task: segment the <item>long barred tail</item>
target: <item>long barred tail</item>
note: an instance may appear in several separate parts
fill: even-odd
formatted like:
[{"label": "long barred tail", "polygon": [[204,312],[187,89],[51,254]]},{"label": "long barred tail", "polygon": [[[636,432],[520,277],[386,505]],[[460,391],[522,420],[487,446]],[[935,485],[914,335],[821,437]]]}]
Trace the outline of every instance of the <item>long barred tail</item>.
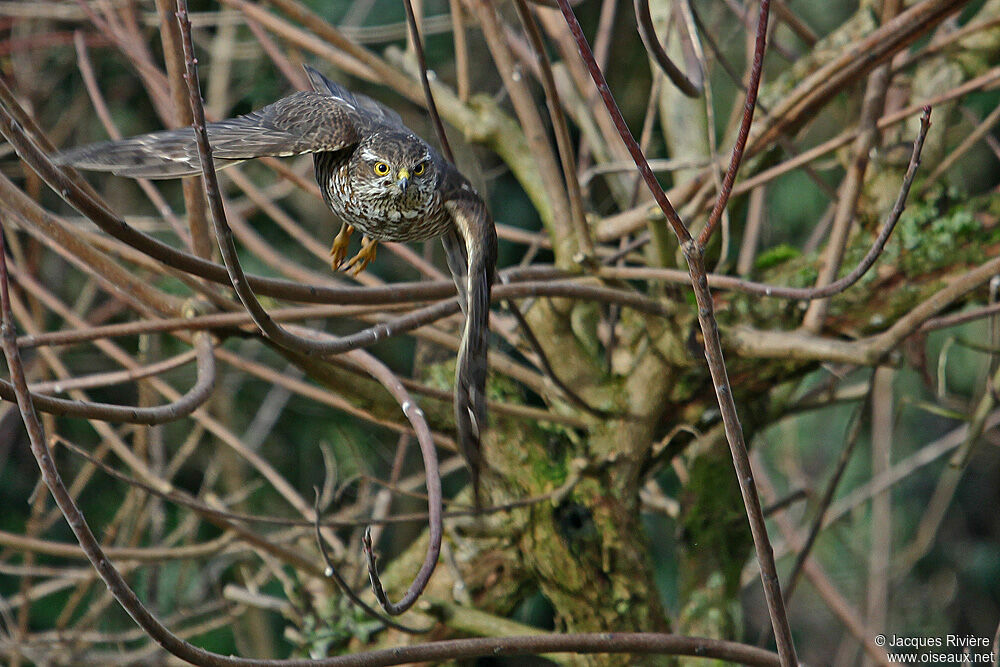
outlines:
[{"label": "long barred tail", "polygon": [[469,468],[476,509],[481,509],[480,482],[482,464],[481,437],[486,428],[487,410],[485,389],[487,366],[490,296],[497,257],[497,239],[493,222],[482,200],[477,195],[450,202],[445,203],[456,224],[457,229],[445,235],[443,239],[450,269],[459,291],[460,302],[466,317],[461,344],[457,359],[454,407],[460,450]]}]

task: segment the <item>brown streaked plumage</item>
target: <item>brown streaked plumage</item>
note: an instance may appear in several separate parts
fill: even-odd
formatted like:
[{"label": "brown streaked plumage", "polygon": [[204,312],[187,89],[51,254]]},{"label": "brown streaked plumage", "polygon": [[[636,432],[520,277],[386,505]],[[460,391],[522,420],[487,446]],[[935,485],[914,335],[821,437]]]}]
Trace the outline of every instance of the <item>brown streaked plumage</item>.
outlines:
[{"label": "brown streaked plumage", "polygon": [[[339,268],[345,258],[348,239],[354,228],[363,234],[362,249],[346,266],[360,273],[373,258],[378,241],[413,241],[441,237],[466,321],[457,362],[454,406],[461,451],[468,463],[478,506],[481,435],[486,421],[485,391],[489,303],[497,255],[495,226],[483,200],[454,166],[403,124],[399,115],[366,96],[353,94],[306,65],[313,90],[295,93],[250,114],[207,124],[207,130],[217,170],[256,157],[313,154],[316,178],[328,206],[343,223],[331,250],[333,268]],[[57,163],[136,178],[174,178],[199,174],[201,169],[193,128],[181,128],[80,147],[56,155]]]}]

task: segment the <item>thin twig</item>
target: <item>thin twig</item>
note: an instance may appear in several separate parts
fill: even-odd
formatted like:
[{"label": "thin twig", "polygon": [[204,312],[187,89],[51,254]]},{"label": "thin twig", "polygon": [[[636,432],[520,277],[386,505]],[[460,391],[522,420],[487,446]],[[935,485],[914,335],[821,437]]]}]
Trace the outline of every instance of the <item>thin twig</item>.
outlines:
[{"label": "thin twig", "polygon": [[[657,38],[655,28],[650,13],[648,0],[634,0],[634,7],[638,32],[646,48],[663,72],[684,95],[693,98],[699,97],[702,92],[703,81],[700,81],[700,85],[683,73],[673,62],[665,51]],[[704,79],[700,75],[697,80]]]},{"label": "thin twig", "polygon": [[589,263],[593,261],[595,250],[591,231],[585,216],[580,181],[577,172],[570,134],[550,62],[538,25],[524,0],[514,0],[515,8],[529,38],[539,70],[547,107],[555,134],[556,143],[562,167],[570,211],[570,215],[578,245],[578,254],[574,259],[579,263]]},{"label": "thin twig", "polygon": [[[873,628],[885,628],[888,623],[890,581],[892,577],[890,567],[893,539],[892,510],[891,493],[883,493],[874,498],[871,507],[870,544],[867,585],[866,624]],[[873,477],[882,474],[890,467],[894,418],[893,381],[895,370],[884,366],[876,369],[872,379],[871,456],[871,468]]]},{"label": "thin twig", "polygon": [[[160,20],[160,35],[173,112],[169,120],[168,127],[181,127],[192,124],[191,108],[188,103],[183,77],[184,72],[183,55],[179,38],[178,26],[173,16],[175,7],[173,0],[154,0]],[[209,225],[205,215],[204,196],[201,183],[196,179],[182,179],[182,190],[190,232],[189,237],[193,253],[206,259],[211,258],[213,247]]]},{"label": "thin twig", "polygon": [[148,377],[161,374],[184,365],[196,358],[197,351],[193,350],[188,351],[162,361],[132,369],[89,374],[59,380],[33,383],[28,386],[32,392],[51,393],[63,393],[70,390],[110,386],[127,382],[131,382]]},{"label": "thin twig", "polygon": [[[830,283],[840,270],[862,192],[864,179],[869,163],[871,150],[879,144],[880,136],[877,130],[877,120],[883,113],[887,91],[890,83],[890,65],[884,64],[876,68],[868,77],[858,123],[860,132],[852,148],[852,157],[840,185],[835,203],[835,211],[830,228],[828,241],[822,253],[816,283],[818,287]],[[824,299],[810,304],[803,318],[802,329],[816,333],[821,330],[829,308],[829,301]],[[884,14],[898,12],[898,2],[884,2],[882,8],[884,21],[893,17]]]},{"label": "thin twig", "polygon": [[417,59],[422,89],[428,112],[437,137],[445,157],[451,163],[455,164],[455,158],[446,134],[445,129],[431,91],[428,74],[428,67],[416,16],[412,4],[412,0],[404,0],[403,3],[406,14],[408,29],[408,35]]},{"label": "thin twig", "polygon": [[728,203],[747,143],[755,109],[762,71],[765,52],[770,0],[761,0],[753,60],[749,78],[740,128],[732,151],[731,160],[707,223],[699,236],[698,243],[703,247],[707,245],[720,221]]},{"label": "thin twig", "polygon": [[922,324],[919,330],[922,332],[927,332],[959,325],[969,322],[993,316],[1000,313],[1000,303],[996,303],[949,315],[929,319]]}]

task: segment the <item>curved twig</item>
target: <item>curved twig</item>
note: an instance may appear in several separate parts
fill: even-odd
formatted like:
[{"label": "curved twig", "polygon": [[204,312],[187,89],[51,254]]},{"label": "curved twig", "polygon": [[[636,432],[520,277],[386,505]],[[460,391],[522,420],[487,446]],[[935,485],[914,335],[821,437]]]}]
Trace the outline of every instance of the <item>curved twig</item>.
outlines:
[{"label": "curved twig", "polygon": [[675,65],[658,40],[650,13],[648,0],[633,0],[638,32],[647,50],[673,84],[687,97],[695,98],[701,96],[704,84],[700,75],[696,84]]},{"label": "curved twig", "polygon": [[387,599],[379,580],[370,538],[370,528],[366,530],[365,549],[373,591],[384,610],[391,615],[398,615],[409,609],[416,601],[426,586],[437,564],[443,533],[441,481],[437,455],[430,429],[423,412],[413,401],[398,377],[379,361],[366,352],[358,350],[349,353],[349,358],[360,364],[393,395],[400,404],[404,414],[411,423],[419,445],[425,469],[429,519],[428,545],[424,561],[417,575],[402,599],[396,604]]},{"label": "curved twig", "polygon": [[379,612],[362,600],[336,568],[326,548],[325,540],[323,539],[320,518],[321,513],[319,500],[320,496],[319,491],[314,489],[316,493],[316,501],[314,505],[315,520],[313,523],[315,531],[315,536],[320,553],[325,565],[324,575],[333,579],[341,590],[348,598],[354,604],[371,617],[385,624],[386,626],[408,634],[424,634],[435,628],[433,624],[426,628],[413,628],[399,623],[390,618],[383,617]]},{"label": "curved twig", "polygon": [[[162,424],[188,416],[207,401],[213,389],[216,377],[215,359],[211,337],[207,332],[197,332],[195,336],[197,379],[191,389],[177,400],[165,405],[152,407],[136,407],[94,402],[85,402],[32,393],[31,398],[35,406],[41,411],[57,415],[124,423],[150,425]],[[12,382],[0,380],[0,398],[10,401],[16,400],[16,388]]]}]

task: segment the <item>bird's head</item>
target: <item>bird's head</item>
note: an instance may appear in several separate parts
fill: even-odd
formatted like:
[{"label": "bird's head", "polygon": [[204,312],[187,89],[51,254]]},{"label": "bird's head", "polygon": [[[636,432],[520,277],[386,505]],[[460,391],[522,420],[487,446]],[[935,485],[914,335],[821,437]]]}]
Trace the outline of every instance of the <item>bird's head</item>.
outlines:
[{"label": "bird's head", "polygon": [[365,139],[358,147],[354,154],[353,174],[356,192],[383,200],[394,208],[403,210],[420,208],[429,200],[438,184],[439,175],[431,147],[412,133],[394,133],[376,133]]}]

